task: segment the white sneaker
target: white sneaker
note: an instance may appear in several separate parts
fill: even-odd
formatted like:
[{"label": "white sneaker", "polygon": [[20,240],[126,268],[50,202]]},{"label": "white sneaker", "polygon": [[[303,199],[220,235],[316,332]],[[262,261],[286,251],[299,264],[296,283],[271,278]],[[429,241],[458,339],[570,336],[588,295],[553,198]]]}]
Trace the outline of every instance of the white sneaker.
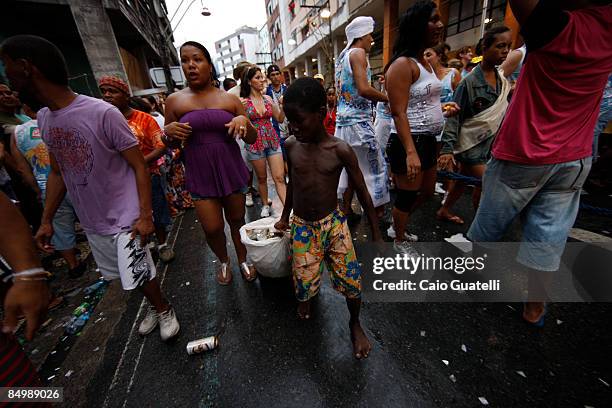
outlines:
[{"label": "white sneaker", "polygon": [[407,241],[403,241],[399,242],[398,241],[394,241],[394,243],[393,247],[395,251],[402,254],[406,254],[408,257],[412,258],[416,258],[420,257],[420,255],[416,250],[411,244],[411,243]]},{"label": "white sneaker", "polygon": [[245,205],[248,207],[252,207],[254,204],[253,198],[251,193],[247,193],[246,196]]},{"label": "white sneaker", "polygon": [[269,217],[271,212],[270,206],[268,205],[264,205],[262,208],[260,215],[263,218]]},{"label": "white sneaker", "polygon": [[168,310],[158,315],[159,322],[160,328],[160,335],[162,340],[165,341],[175,336],[180,331],[180,326],[174,311],[171,305]]},{"label": "white sneaker", "polygon": [[440,194],[445,194],[446,192],[443,187],[441,183],[437,182],[435,184],[435,193]]},{"label": "white sneaker", "polygon": [[[404,238],[408,241],[413,242],[417,242],[419,237],[413,234],[409,234],[406,230],[404,233]],[[387,235],[391,238],[395,239],[396,238],[396,234],[393,225],[392,225],[388,228],[387,233]]]},{"label": "white sneaker", "polygon": [[147,313],[138,328],[138,333],[143,336],[147,335],[155,329],[159,322],[158,315],[155,309],[152,305],[149,306]]}]

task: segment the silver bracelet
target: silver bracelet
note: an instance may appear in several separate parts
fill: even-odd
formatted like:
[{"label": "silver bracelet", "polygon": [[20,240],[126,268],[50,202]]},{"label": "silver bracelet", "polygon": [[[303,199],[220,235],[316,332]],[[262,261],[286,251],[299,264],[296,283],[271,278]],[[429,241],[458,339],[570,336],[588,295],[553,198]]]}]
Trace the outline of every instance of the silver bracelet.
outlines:
[{"label": "silver bracelet", "polygon": [[39,267],[37,268],[33,268],[18,272],[15,272],[12,274],[14,278],[15,277],[30,276],[39,275],[45,273],[46,273],[45,269]]}]

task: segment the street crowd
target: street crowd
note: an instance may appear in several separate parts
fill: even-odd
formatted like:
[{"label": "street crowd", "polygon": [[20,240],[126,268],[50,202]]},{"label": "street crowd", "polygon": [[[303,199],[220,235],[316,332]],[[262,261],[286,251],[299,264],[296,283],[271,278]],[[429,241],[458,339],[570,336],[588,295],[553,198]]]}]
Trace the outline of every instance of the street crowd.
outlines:
[{"label": "street crowd", "polygon": [[[516,261],[532,272],[553,280],[568,234],[578,214],[581,188],[597,155],[597,138],[611,117],[612,9],[608,1],[509,0],[514,14],[521,26],[522,46],[513,49],[513,33],[506,26],[489,27],[475,48],[467,46],[454,52],[443,42],[445,29],[434,2],[419,0],[401,16],[392,58],[374,83],[368,58],[373,42],[374,18],[358,16],[346,26],[347,47],[336,57],[334,78],[327,85],[322,75],[294,80],[287,86],[280,68],[273,64],[265,70],[244,60],[235,67],[233,77],[219,83],[208,49],[193,40],[180,46],[180,61],[188,86],[167,96],[131,97],[129,84],[117,75],[99,78],[100,99],[75,93],[68,87],[68,72],[61,50],[43,38],[27,35],[8,38],[1,45],[0,54],[9,83],[0,84],[0,119],[5,133],[0,148],[0,282],[0,295],[4,296],[4,318],[0,340],[0,386],[39,385],[36,373],[13,338],[19,315],[26,316],[26,337],[31,340],[53,298],[39,254],[57,251],[67,263],[70,277],[80,277],[86,268],[75,252],[75,221],[84,231],[103,279],[119,279],[124,290],[141,289],[150,306],[137,331],[145,337],[158,327],[163,341],[176,337],[180,329],[178,316],[159,285],[152,253],[164,263],[176,257],[167,237],[172,218],[194,207],[208,244],[219,261],[215,276],[219,285],[230,285],[236,269],[248,283],[258,278],[238,231],[245,223],[245,207],[253,207],[257,194],[261,199],[261,217],[275,217],[277,231],[290,230],[294,287],[299,319],[311,318],[310,302],[319,293],[325,264],[333,287],[346,298],[354,357],[367,358],[372,348],[359,320],[362,272],[346,220],[356,216],[351,206],[355,193],[371,228],[371,240],[380,241],[385,206],[392,202],[392,221],[386,232],[397,252],[418,257],[413,245],[419,238],[410,232],[411,215],[438,191],[445,194],[442,206],[433,216],[450,223],[465,224],[452,210],[467,185],[437,178],[439,169],[483,179],[472,195],[476,215],[466,234],[474,242],[499,242],[514,220],[520,219],[523,240]],[[547,310],[543,299],[529,297],[522,316],[531,325],[542,326]],[[275,213],[268,190],[268,171],[283,211]],[[238,266],[232,268],[224,230],[228,224]]]}]

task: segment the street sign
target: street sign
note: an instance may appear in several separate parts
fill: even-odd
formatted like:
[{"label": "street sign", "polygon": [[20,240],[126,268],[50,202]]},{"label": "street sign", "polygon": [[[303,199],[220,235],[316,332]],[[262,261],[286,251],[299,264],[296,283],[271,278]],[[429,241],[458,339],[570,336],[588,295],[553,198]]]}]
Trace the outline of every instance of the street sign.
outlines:
[{"label": "street sign", "polygon": [[[149,70],[150,77],[156,87],[166,87],[166,81],[163,67],[156,67]],[[186,79],[180,66],[171,66],[170,69],[172,78],[177,86],[184,87],[186,84]]]}]

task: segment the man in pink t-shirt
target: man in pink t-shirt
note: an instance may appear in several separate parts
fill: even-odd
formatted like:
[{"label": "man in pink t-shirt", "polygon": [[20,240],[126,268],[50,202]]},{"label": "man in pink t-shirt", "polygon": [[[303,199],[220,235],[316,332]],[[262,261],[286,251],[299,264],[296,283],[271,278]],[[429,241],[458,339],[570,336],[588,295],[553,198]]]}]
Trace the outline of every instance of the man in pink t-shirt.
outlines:
[{"label": "man in pink t-shirt", "polygon": [[[603,90],[612,68],[612,8],[608,1],[510,0],[513,12],[521,25],[521,32],[526,42],[528,53],[509,107],[492,149],[492,156],[483,179],[482,200],[467,237],[476,242],[498,242],[514,219],[521,215],[523,237],[517,260],[542,282],[550,282],[551,274],[541,272],[552,272],[558,269],[569,231],[575,221],[579,209],[580,191],[591,167],[593,134]],[[526,305],[523,316],[527,321],[537,325],[543,324],[545,309],[542,299],[533,299],[530,285],[530,302]]]},{"label": "man in pink t-shirt", "polygon": [[76,94],[69,88],[66,64],[62,54],[55,45],[40,37],[28,35],[18,35],[7,39],[1,44],[0,55],[11,83],[29,106],[45,106],[37,113],[43,140],[47,144],[52,168],[47,181],[46,201],[40,228],[35,237],[41,249],[48,251],[53,249],[49,242],[54,232],[51,221],[66,192],[70,195],[74,208],[85,231],[97,265],[105,279],[120,279],[124,290],[140,289],[156,313],[149,313],[138,330],[142,334],[149,334],[159,323],[161,339],[166,340],[177,335],[180,327],[173,309],[161,292],[151,255],[145,244],[153,229],[150,176],[139,146],[124,117],[115,107],[98,99]]}]

